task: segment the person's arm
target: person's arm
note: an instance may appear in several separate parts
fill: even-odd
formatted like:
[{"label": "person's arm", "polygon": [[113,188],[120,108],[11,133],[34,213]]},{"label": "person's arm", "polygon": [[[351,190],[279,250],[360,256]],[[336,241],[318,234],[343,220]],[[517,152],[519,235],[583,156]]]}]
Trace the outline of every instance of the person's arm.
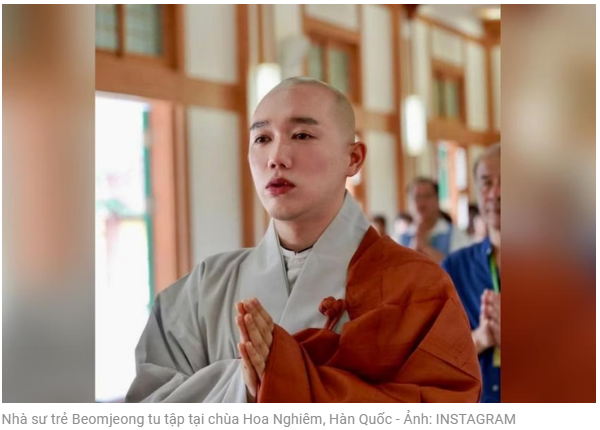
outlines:
[{"label": "person's arm", "polygon": [[482,318],[478,327],[472,331],[472,338],[478,355],[482,353],[495,345],[493,337],[491,333],[489,324],[489,320]]},{"label": "person's arm", "polygon": [[[476,349],[477,355],[478,355],[495,345],[490,326],[490,320],[485,316],[483,302],[484,304],[485,291],[481,298],[481,304],[482,302],[479,318],[479,322],[476,328],[472,329],[471,333],[472,339]],[[454,279],[456,271],[455,270],[455,254],[451,254],[442,261],[441,265],[442,269],[449,275],[451,279]],[[460,298],[461,288],[455,288]]]},{"label": "person's arm", "polygon": [[423,231],[418,229],[412,242],[411,247],[417,251],[422,253],[426,255],[439,265],[442,262],[446,254],[444,254],[433,247],[429,243],[429,239],[428,232]]},{"label": "person's arm", "polygon": [[426,255],[438,264],[440,264],[443,260],[445,256],[443,253],[437,250],[431,246],[427,244],[421,244],[416,247],[417,251],[421,252]]},{"label": "person's arm", "polygon": [[197,314],[197,301],[194,297],[198,290],[192,285],[198,278],[191,280],[187,277],[170,287],[157,298],[147,324],[136,349],[137,374],[126,396],[126,402],[246,402],[245,388],[239,359],[228,359],[209,364],[207,349],[200,331],[201,327]]}]

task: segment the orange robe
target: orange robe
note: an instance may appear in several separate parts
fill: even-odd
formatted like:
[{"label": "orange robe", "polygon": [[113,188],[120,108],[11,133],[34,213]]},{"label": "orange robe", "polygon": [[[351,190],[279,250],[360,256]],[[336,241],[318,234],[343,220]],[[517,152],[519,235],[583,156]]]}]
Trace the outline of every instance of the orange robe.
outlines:
[{"label": "orange robe", "polygon": [[397,244],[387,236],[381,237],[370,227],[349,265],[345,301],[350,319],[343,327],[341,334],[334,333],[332,325],[323,329],[308,328],[292,335],[276,324],[274,331],[274,338],[258,395],[258,402],[478,402],[481,392],[481,375],[468,320],[451,280],[439,266],[425,256]]}]

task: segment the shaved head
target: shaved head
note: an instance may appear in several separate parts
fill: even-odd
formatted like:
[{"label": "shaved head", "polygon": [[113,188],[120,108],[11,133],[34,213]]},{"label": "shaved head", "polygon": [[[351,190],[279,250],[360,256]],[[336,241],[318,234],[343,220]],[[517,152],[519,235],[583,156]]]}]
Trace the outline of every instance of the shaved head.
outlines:
[{"label": "shaved head", "polygon": [[333,109],[335,117],[335,123],[339,125],[348,143],[354,143],[356,134],[355,115],[351,104],[345,95],[330,85],[321,81],[312,78],[304,77],[292,77],[284,80],[272,89],[263,99],[267,98],[272,94],[281,90],[297,86],[309,86],[322,89],[325,94],[329,94],[333,102]]},{"label": "shaved head", "polygon": [[[355,117],[351,104],[341,92],[322,82],[307,78],[291,78],[283,81],[268,93],[260,102],[255,111],[250,124],[250,142],[248,154],[251,172],[259,198],[267,211],[277,222],[278,233],[282,233],[284,226],[304,226],[312,231],[315,225],[325,228],[338,212],[344,201],[346,180],[358,173],[366,158],[366,144],[355,139]],[[313,245],[319,236],[301,238],[290,230],[290,236],[282,241],[293,239],[288,245],[289,249],[300,250]]]}]

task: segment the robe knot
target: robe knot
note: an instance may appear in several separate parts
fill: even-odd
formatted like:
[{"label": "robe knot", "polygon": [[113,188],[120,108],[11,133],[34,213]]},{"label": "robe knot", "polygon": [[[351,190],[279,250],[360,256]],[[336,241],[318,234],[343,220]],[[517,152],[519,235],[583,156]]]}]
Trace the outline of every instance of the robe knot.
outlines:
[{"label": "robe knot", "polygon": [[336,299],[330,296],[322,300],[321,304],[319,306],[319,312],[328,317],[324,328],[329,330],[333,330],[341,318],[344,312],[347,308],[347,304],[346,300],[342,299]]}]

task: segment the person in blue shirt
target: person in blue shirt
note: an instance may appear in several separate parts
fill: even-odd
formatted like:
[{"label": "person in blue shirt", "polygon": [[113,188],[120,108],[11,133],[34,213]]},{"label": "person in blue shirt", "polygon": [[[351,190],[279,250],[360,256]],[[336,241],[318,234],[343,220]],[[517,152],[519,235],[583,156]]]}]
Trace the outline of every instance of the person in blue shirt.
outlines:
[{"label": "person in blue shirt", "polygon": [[441,265],[451,277],[468,316],[472,331],[472,336],[479,358],[483,382],[483,390],[481,402],[500,402],[500,348],[501,344],[500,327],[501,316],[500,307],[500,269],[501,265],[500,250],[501,213],[500,206],[501,185],[500,178],[500,143],[488,148],[475,163],[474,171],[479,209],[488,229],[488,235],[483,241],[450,254]]}]

